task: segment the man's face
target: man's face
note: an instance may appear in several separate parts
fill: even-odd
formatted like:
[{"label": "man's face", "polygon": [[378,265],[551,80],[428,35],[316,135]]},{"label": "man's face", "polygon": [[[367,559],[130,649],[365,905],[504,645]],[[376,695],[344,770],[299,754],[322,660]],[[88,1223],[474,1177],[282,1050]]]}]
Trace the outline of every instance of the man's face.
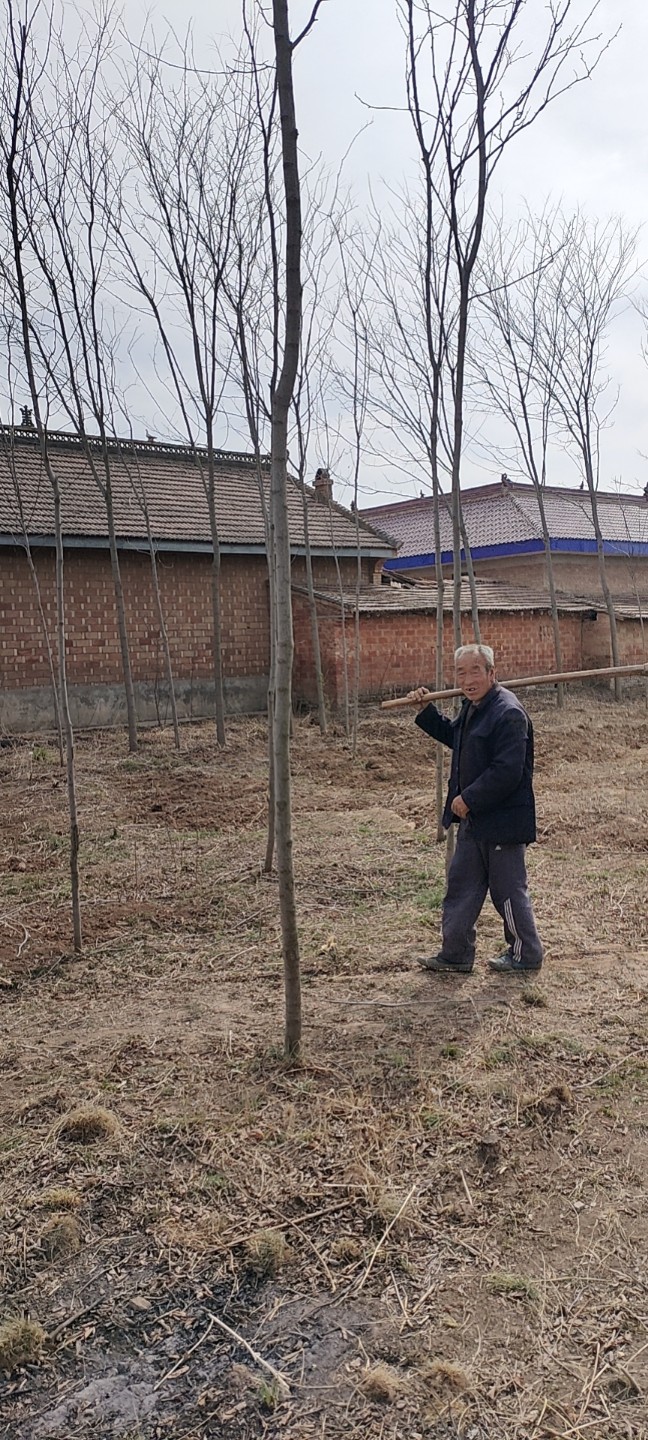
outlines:
[{"label": "man's face", "polygon": [[482,700],[492,687],[495,682],[495,671],[487,669],[484,657],[478,654],[470,654],[460,658],[456,664],[455,673],[457,686],[472,703],[477,704]]}]

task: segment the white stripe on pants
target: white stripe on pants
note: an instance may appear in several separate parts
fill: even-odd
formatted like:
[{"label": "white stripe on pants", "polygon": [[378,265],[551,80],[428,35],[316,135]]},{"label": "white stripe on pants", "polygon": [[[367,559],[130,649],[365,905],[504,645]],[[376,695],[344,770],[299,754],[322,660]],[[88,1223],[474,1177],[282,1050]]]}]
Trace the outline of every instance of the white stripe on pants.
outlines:
[{"label": "white stripe on pants", "polygon": [[535,922],[528,886],[524,845],[496,845],[475,840],[470,822],[462,821],[459,828],[455,853],[451,863],[442,916],[442,956],[452,962],[474,962],[476,934],[475,926],[488,892],[496,909],[503,919],[505,938],[515,960],[524,967],[537,968],[542,963],[543,953]]}]

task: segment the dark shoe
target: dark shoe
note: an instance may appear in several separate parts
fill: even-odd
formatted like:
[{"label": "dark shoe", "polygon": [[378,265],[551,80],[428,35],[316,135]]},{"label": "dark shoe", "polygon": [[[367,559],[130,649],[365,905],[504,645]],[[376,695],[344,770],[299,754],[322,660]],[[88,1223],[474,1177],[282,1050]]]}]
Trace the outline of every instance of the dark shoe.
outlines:
[{"label": "dark shoe", "polygon": [[501,974],[525,974],[537,972],[541,969],[541,964],[529,965],[515,959],[511,951],[509,949],[496,958],[489,960],[488,964],[491,971]]},{"label": "dark shoe", "polygon": [[442,954],[426,958],[419,959],[419,965],[425,970],[430,972],[448,974],[470,974],[473,969],[473,962],[468,961],[460,962],[454,962],[446,959]]}]

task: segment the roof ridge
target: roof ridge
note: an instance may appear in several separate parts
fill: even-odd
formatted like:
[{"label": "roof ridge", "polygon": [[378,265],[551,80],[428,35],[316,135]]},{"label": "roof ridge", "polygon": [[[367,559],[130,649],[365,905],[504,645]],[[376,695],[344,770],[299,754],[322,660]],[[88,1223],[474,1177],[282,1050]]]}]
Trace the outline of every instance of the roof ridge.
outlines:
[{"label": "roof ridge", "polygon": [[[366,520],[362,518],[365,512],[352,510],[344,506],[332,497],[324,503],[345,518],[355,523],[356,518],[362,528],[370,534],[376,536],[394,548],[394,538],[371,524]],[[323,503],[314,487],[307,482],[289,474],[289,479],[293,481],[297,488],[302,488],[320,507]]]},{"label": "roof ridge", "polygon": [[[106,435],[105,440],[110,450],[160,456],[173,455],[183,458],[197,456],[206,457],[208,453],[207,446],[183,442],[163,441]],[[88,445],[93,449],[100,449],[103,443],[101,435],[81,435],[77,433],[57,430],[50,430],[45,427],[44,431],[48,445],[67,446],[73,450],[83,452],[84,446]],[[11,437],[12,443],[39,446],[39,434],[35,427],[31,428],[0,423],[0,433]],[[256,467],[258,458],[251,453],[217,448],[213,451],[217,464],[228,463]],[[259,456],[263,468],[270,466],[270,455]]]},{"label": "roof ridge", "polygon": [[[529,496],[536,496],[536,487],[533,482],[509,481],[505,487],[498,481],[482,485],[461,487],[461,497],[463,506],[468,501],[514,492]],[[395,499],[380,506],[364,507],[361,513],[368,514],[397,510],[412,509],[416,507],[427,508],[434,503],[434,496],[432,494],[402,499]],[[646,498],[642,493],[596,490],[597,501],[610,502],[629,502],[640,505],[646,505]],[[574,487],[545,485],[541,487],[543,495],[554,495],[563,499],[572,498],[581,501],[589,499],[589,490]],[[440,499],[447,504],[451,498],[449,492],[441,491]]]}]

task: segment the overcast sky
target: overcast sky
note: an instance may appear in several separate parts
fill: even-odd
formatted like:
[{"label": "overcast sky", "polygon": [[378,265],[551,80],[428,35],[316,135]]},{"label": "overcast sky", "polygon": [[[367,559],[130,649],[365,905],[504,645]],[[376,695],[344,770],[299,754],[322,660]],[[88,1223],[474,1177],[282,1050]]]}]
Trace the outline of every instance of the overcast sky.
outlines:
[{"label": "overcast sky", "polygon": [[[548,199],[562,201],[568,210],[580,205],[594,216],[622,215],[630,225],[643,226],[648,218],[648,164],[646,82],[648,47],[648,6],[644,0],[601,0],[595,26],[607,38],[622,26],[591,79],[556,102],[527,133],[514,142],[497,173],[490,204],[514,218],[526,203],[540,211]],[[302,151],[311,159],[320,156],[334,168],[356,137],[345,171],[360,198],[366,194],[369,183],[376,198],[416,172],[409,119],[395,112],[404,102],[404,44],[393,0],[326,0],[315,28],[298,53],[296,67],[298,118]],[[641,354],[643,326],[633,306],[627,306],[610,331],[607,360],[620,398],[602,441],[601,488],[638,491],[648,482],[648,427],[645,401],[648,373]],[[161,40],[166,22],[180,32],[191,19],[201,55],[208,54],[210,44],[236,31],[239,12],[238,0],[191,0],[188,7],[177,0],[162,0],[147,12]],[[382,503],[392,493],[417,495],[421,480],[397,472],[370,455],[362,468],[362,504]],[[463,484],[484,483],[508,467],[497,457],[469,444],[463,467]],[[551,481],[577,485],[581,477],[564,453],[553,453]],[[546,14],[545,0],[529,0],[529,22],[543,33]],[[310,11],[310,1],[295,0],[291,7],[293,32]],[[144,13],[134,0],[126,0],[126,20],[136,26]],[[638,238],[641,256],[648,241],[648,228]],[[586,5],[574,0],[579,15]],[[496,442],[499,431],[495,426],[490,433]]]}]

